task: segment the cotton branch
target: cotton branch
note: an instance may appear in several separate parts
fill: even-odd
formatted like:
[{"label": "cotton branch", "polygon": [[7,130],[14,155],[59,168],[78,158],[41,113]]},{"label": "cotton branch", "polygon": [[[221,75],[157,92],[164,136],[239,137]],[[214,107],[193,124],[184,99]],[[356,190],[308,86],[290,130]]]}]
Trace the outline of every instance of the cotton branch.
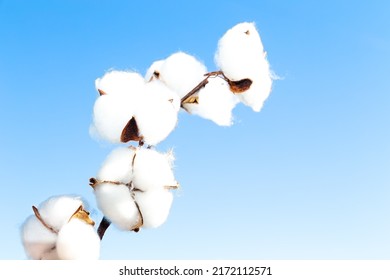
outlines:
[{"label": "cotton branch", "polygon": [[220,75],[224,75],[222,71],[213,71],[215,72],[210,72],[205,74],[206,78],[203,80],[181,99],[181,107],[183,107],[183,104],[187,102],[184,101],[187,101],[191,96],[195,94],[204,87],[206,86],[210,77],[216,77]]},{"label": "cotton branch", "polygon": [[105,233],[105,232],[111,224],[111,220],[110,222],[106,217],[103,217],[101,221],[97,230],[98,235],[100,239],[101,240],[102,240]]}]

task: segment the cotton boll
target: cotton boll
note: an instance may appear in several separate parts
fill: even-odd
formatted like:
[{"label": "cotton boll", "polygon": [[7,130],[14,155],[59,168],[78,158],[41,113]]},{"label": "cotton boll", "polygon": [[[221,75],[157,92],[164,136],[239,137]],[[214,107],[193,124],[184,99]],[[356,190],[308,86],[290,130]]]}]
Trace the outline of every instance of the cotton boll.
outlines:
[{"label": "cotton boll", "polygon": [[103,77],[95,80],[95,84],[96,90],[98,90],[101,94],[105,94],[113,96],[125,96],[127,97],[136,95],[136,94],[141,91],[144,85],[144,81],[143,77],[139,74],[135,72],[119,71],[114,70],[106,73]]},{"label": "cotton boll", "polygon": [[205,78],[204,76],[207,72],[207,68],[200,62],[194,57],[190,55],[183,52],[177,52],[168,57],[164,62],[157,64],[158,68],[159,75],[159,79],[164,82],[167,86],[178,94],[180,98],[184,97],[188,93]]},{"label": "cotton boll", "polygon": [[47,260],[54,259],[58,259],[56,244],[57,234],[51,231],[42,224],[36,217],[37,216],[31,215],[26,221],[23,225],[21,234],[22,236],[22,241],[25,251],[29,258],[36,260],[40,260],[44,259]]},{"label": "cotton boll", "polygon": [[128,183],[131,182],[133,176],[132,165],[133,157],[134,159],[135,149],[127,147],[121,147],[112,151],[103,163],[97,175],[97,180],[116,181],[124,183]]},{"label": "cotton boll", "polygon": [[137,153],[134,162],[133,171],[134,175],[133,182],[135,188],[144,191],[150,191],[167,187],[176,188],[178,184],[174,177],[171,166],[171,162],[169,156],[161,154],[154,150],[148,149],[140,149]]},{"label": "cotton boll", "polygon": [[229,89],[228,83],[224,80],[218,77],[214,78],[209,78],[208,82],[204,88],[203,88],[196,94],[187,100],[188,103],[184,103],[183,106],[188,112],[210,120],[221,126],[228,126],[232,125],[233,121],[232,111],[236,105],[239,101],[237,96],[233,94]]},{"label": "cotton boll", "polygon": [[94,187],[94,191],[98,206],[104,215],[106,217],[115,225],[119,228],[123,230],[131,230],[139,226],[140,219],[139,212],[128,186],[122,184],[102,183]]},{"label": "cotton boll", "polygon": [[143,227],[148,228],[156,228],[162,225],[166,220],[169,214],[173,199],[173,195],[170,191],[163,189],[151,191],[143,192],[135,192],[135,199],[137,202],[141,213],[143,218]]},{"label": "cotton boll", "polygon": [[255,111],[259,111],[270,93],[272,85],[272,76],[261,39],[253,23],[244,22],[236,25],[225,33],[218,43],[218,49],[215,56],[216,63],[220,68],[231,84],[231,90],[238,95],[239,99],[246,105],[251,107]]},{"label": "cotton boll", "polygon": [[136,103],[125,97],[118,97],[110,95],[102,95],[96,100],[93,111],[93,131],[103,139],[113,143],[121,143],[122,131],[134,114],[134,110]]},{"label": "cotton boll", "polygon": [[99,258],[100,250],[100,239],[95,231],[93,226],[77,218],[73,218],[65,225],[64,225],[58,234],[58,238],[56,244],[58,255],[60,259],[65,260],[96,260]]},{"label": "cotton boll", "polygon": [[55,231],[58,232],[69,220],[78,208],[83,205],[83,201],[79,197],[65,196],[57,196],[50,198],[42,203],[39,208],[39,213],[43,221]]},{"label": "cotton boll", "polygon": [[178,118],[178,113],[180,106],[180,100],[176,94],[165,86],[161,81],[155,80],[147,84],[145,93],[139,105],[136,109],[134,117],[136,121],[139,133],[143,138],[144,142],[150,145],[156,145],[167,137],[173,130],[176,127]]}]

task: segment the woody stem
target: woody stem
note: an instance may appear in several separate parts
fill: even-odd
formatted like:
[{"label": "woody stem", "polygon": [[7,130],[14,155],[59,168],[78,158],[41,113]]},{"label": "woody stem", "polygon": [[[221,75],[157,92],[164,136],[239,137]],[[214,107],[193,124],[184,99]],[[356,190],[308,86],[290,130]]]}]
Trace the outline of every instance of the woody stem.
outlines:
[{"label": "woody stem", "polygon": [[100,239],[101,240],[102,240],[106,230],[107,230],[111,223],[111,221],[110,221],[105,217],[103,217],[99,225],[97,232]]},{"label": "woody stem", "polygon": [[205,74],[206,78],[204,79],[188,93],[183,97],[182,96],[181,102],[181,106],[183,106],[183,103],[190,97],[194,94],[198,92],[201,89],[208,83],[208,79],[212,76],[224,75],[222,71],[213,71],[215,72],[210,72]]}]

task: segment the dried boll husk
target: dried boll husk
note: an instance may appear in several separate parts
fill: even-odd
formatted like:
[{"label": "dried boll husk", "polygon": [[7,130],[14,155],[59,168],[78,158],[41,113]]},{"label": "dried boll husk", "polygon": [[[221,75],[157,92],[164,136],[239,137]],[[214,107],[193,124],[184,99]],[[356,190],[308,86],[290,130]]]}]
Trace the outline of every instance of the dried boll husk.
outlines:
[{"label": "dried boll husk", "polygon": [[139,191],[135,192],[135,200],[137,201],[143,220],[143,228],[156,228],[162,225],[167,219],[172,204],[173,198],[173,194],[169,190],[163,189],[142,192]]},{"label": "dried boll husk", "polygon": [[204,79],[204,74],[207,73],[207,68],[199,61],[195,57],[183,52],[177,52],[164,59],[166,60],[154,62],[147,72],[146,76],[146,80],[150,80],[151,78],[160,80],[164,83],[172,90],[178,94],[180,99],[184,96],[196,86],[200,82]]},{"label": "dried boll husk", "polygon": [[180,100],[177,95],[160,81],[159,80],[155,80],[147,83],[145,92],[136,109],[134,117],[138,128],[139,134],[144,142],[150,145],[156,145],[165,139],[176,127],[178,119],[178,112],[180,108]]},{"label": "dried boll husk", "polygon": [[58,255],[60,259],[65,260],[95,260],[99,259],[100,251],[100,240],[92,225],[84,220],[80,219],[76,216],[71,219],[66,225],[64,225],[58,234],[56,245]]},{"label": "dried boll husk", "polygon": [[223,72],[229,83],[231,91],[236,94],[241,101],[246,105],[251,107],[255,111],[260,111],[263,104],[269,95],[272,87],[272,76],[260,36],[253,23],[244,22],[237,25],[227,31],[219,41],[217,51],[215,55],[215,61],[218,66]]},{"label": "dried boll husk", "polygon": [[166,188],[170,188],[174,189],[178,187],[178,183],[175,179],[172,168],[172,153],[166,154],[162,154],[154,150],[150,149],[142,149],[138,150],[134,159],[133,170],[133,184],[135,188],[139,190],[144,192],[159,189]]},{"label": "dried boll husk", "polygon": [[183,103],[183,107],[190,113],[212,121],[221,126],[229,126],[233,124],[233,118],[232,111],[239,101],[237,96],[230,92],[228,82],[218,77],[208,78],[208,83],[197,93],[188,99]]}]

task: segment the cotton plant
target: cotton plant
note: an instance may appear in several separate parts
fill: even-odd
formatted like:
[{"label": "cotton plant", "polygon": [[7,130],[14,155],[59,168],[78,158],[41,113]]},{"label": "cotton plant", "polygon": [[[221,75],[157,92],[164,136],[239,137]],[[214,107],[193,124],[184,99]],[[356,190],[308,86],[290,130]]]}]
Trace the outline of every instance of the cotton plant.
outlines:
[{"label": "cotton plant", "polygon": [[98,259],[100,249],[100,241],[111,224],[120,230],[127,232],[138,232],[142,229],[155,229],[161,226],[167,221],[174,197],[173,193],[179,186],[174,174],[174,160],[173,151],[163,152],[158,151],[156,146],[167,138],[177,126],[180,111],[195,115],[211,121],[220,126],[230,126],[234,124],[233,110],[240,102],[258,113],[271,92],[273,77],[261,39],[254,23],[244,22],[238,24],[227,31],[218,42],[214,56],[218,70],[210,72],[198,58],[182,51],[174,53],[162,59],[155,60],[143,75],[134,71],[110,70],[94,81],[97,95],[93,108],[92,122],[90,126],[91,136],[118,146],[108,155],[95,175],[89,183],[103,217],[95,232],[94,225],[80,198],[65,196],[51,198],[33,209],[34,214],[27,219],[22,228],[22,241],[27,255],[32,259]]}]

